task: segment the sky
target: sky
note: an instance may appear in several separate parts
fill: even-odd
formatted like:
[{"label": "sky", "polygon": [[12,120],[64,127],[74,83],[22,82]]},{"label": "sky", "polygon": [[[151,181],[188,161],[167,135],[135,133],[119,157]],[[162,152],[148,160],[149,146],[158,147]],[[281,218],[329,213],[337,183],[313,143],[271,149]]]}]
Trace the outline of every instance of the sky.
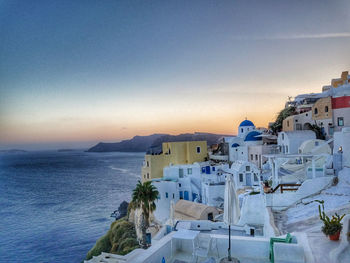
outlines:
[{"label": "sky", "polygon": [[99,141],[110,142],[153,133],[165,133],[208,132],[226,134],[236,134],[239,123],[247,117],[259,127],[266,127],[283,107],[288,97],[303,93],[318,92],[334,78],[340,77],[341,72],[350,69],[350,0],[287,1],[283,0],[269,1],[172,1],[52,0],[34,1],[0,0],[0,149],[16,148],[29,149],[88,147]]}]

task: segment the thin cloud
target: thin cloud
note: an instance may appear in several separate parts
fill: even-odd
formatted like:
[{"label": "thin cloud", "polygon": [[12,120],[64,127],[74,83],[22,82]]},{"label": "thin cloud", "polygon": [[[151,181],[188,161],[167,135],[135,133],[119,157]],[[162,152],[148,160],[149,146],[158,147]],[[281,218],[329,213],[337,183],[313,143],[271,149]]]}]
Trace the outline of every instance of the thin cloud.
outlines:
[{"label": "thin cloud", "polygon": [[253,37],[247,36],[235,36],[234,39],[237,40],[288,40],[317,39],[341,38],[350,38],[350,32],[341,32],[339,33],[332,33],[314,34],[310,34],[290,35],[268,36]]}]

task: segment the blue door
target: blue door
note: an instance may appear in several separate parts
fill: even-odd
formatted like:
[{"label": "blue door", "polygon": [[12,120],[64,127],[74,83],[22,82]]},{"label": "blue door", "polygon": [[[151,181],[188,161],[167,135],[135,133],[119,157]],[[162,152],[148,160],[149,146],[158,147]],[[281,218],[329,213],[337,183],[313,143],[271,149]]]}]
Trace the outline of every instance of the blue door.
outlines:
[{"label": "blue door", "polygon": [[183,191],[181,191],[179,192],[180,198],[181,199],[183,199]]},{"label": "blue door", "polygon": [[197,194],[196,193],[192,193],[192,201],[193,201],[197,198]]},{"label": "blue door", "polygon": [[189,200],[189,192],[188,191],[184,191],[184,200]]},{"label": "blue door", "polygon": [[246,175],[246,184],[247,186],[251,186],[252,185],[251,176],[251,175],[252,174],[248,173]]},{"label": "blue door", "polygon": [[206,166],[206,174],[210,174],[210,166]]}]

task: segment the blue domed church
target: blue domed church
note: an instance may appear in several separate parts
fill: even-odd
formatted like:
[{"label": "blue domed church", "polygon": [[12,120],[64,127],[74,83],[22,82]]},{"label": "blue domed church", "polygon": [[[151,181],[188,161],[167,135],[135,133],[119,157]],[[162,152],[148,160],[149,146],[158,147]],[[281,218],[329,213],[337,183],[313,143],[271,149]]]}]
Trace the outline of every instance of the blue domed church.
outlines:
[{"label": "blue domed church", "polygon": [[238,129],[238,136],[242,138],[250,131],[251,131],[255,130],[255,126],[252,121],[245,119],[247,120],[242,121],[239,126]]},{"label": "blue domed church", "polygon": [[249,161],[248,150],[248,146],[258,145],[262,145],[262,133],[257,129],[252,121],[246,119],[242,121],[238,127],[238,135],[235,137],[226,137],[224,142],[228,143],[229,149],[229,159],[231,162],[240,161]]}]

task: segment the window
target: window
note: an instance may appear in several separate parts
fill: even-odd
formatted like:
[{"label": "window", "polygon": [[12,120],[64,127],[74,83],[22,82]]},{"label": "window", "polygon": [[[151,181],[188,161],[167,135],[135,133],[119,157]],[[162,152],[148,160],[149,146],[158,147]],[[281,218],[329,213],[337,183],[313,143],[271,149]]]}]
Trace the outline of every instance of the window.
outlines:
[{"label": "window", "polygon": [[287,120],[287,125],[289,128],[289,120]]},{"label": "window", "polygon": [[181,187],[181,183],[179,183],[179,187]]},{"label": "window", "polygon": [[284,146],[286,147],[286,153],[288,153],[288,146]]},{"label": "window", "polygon": [[172,197],[173,195],[173,199],[175,199],[175,194],[173,192]]},{"label": "window", "polygon": [[182,178],[183,178],[184,172],[183,174],[183,170],[181,167],[179,170],[179,177]]},{"label": "window", "polygon": [[282,140],[284,140],[284,133],[282,133],[281,138],[282,136]]},{"label": "window", "polygon": [[168,192],[166,192],[165,195],[166,198],[168,198]]},{"label": "window", "polygon": [[215,167],[212,167],[212,171],[215,171]]},{"label": "window", "polygon": [[192,174],[192,168],[188,168],[187,171],[188,174]]},{"label": "window", "polygon": [[325,106],[325,112],[328,112],[329,110],[328,106]]},{"label": "window", "polygon": [[253,160],[254,158],[253,159],[253,154],[251,154],[250,159]]},{"label": "window", "polygon": [[258,178],[256,174],[254,174],[254,181],[258,181]]},{"label": "window", "polygon": [[318,114],[318,109],[316,107],[314,110],[314,114]]},{"label": "window", "polygon": [[199,147],[198,145],[196,149],[197,153],[200,153],[201,151],[200,145]]},{"label": "window", "polygon": [[239,174],[239,181],[242,182],[243,182],[243,174]]},{"label": "window", "polygon": [[146,178],[146,175],[144,173],[144,178]]},{"label": "window", "polygon": [[250,166],[246,166],[246,171],[250,171]]},{"label": "window", "polygon": [[149,173],[147,173],[147,179],[149,179]]},{"label": "window", "polygon": [[241,128],[241,132],[243,133],[243,128]]},{"label": "window", "polygon": [[300,124],[296,124],[296,130],[302,130],[302,125]]},{"label": "window", "polygon": [[258,159],[258,155],[256,153],[255,158],[256,162]]},{"label": "window", "polygon": [[338,117],[337,122],[338,120],[338,126],[344,126],[344,118],[342,117]]},{"label": "window", "polygon": [[147,167],[149,167],[149,161],[147,161]]}]

